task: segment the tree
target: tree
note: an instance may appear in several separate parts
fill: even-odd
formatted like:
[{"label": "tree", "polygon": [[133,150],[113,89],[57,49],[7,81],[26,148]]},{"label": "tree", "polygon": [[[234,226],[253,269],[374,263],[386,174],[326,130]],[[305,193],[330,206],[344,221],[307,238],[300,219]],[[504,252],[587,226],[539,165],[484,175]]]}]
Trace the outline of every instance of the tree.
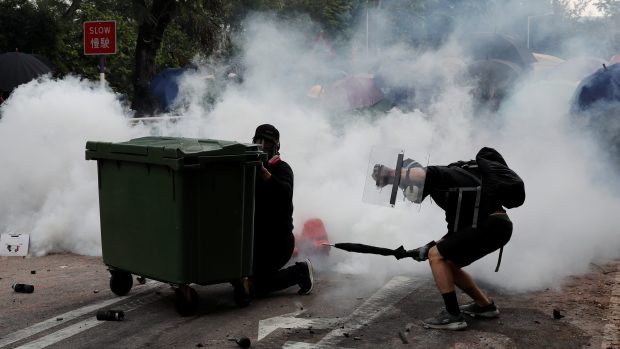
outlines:
[{"label": "tree", "polygon": [[0,3],[0,51],[19,51],[29,53],[33,53],[48,54],[55,50],[59,31],[55,18],[54,13],[47,8],[38,6],[37,4],[27,0],[2,0]]},{"label": "tree", "polygon": [[[155,110],[155,104],[149,92],[149,85],[156,72],[158,53],[162,56],[176,61],[178,65],[186,66],[195,53],[211,54],[217,45],[217,38],[222,26],[221,16],[223,15],[224,8],[222,0],[188,0],[184,1],[166,0],[133,0],[136,19],[139,23],[137,40],[135,50],[135,62],[133,78],[134,94],[134,106],[136,110],[136,116],[152,114]],[[168,41],[164,38],[181,39],[187,35],[193,39],[193,44],[186,42],[185,50],[179,50],[177,46],[182,46],[183,40]],[[166,50],[162,52],[158,52],[163,44]],[[196,47],[195,42],[201,44]],[[183,16],[177,17],[180,12]],[[169,33],[165,34],[170,27]]]},{"label": "tree", "polygon": [[138,33],[135,51],[135,65],[133,77],[134,93],[134,97],[133,101],[137,116],[142,116],[146,114],[150,114],[154,112],[155,105],[150,93],[149,88],[150,81],[155,75],[157,51],[159,50],[163,38],[164,32],[174,16],[177,9],[177,2],[173,0],[153,0],[149,7],[145,0],[134,0],[135,8],[139,23]]}]

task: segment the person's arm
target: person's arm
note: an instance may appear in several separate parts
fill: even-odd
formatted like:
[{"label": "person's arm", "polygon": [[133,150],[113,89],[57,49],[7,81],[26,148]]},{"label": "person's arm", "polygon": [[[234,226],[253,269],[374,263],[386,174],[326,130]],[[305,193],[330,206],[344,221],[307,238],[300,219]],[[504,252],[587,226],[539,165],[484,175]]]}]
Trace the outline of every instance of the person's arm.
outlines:
[{"label": "person's arm", "polygon": [[414,183],[423,182],[425,179],[426,173],[422,168],[416,167],[415,168],[407,169],[401,169],[401,183]]},{"label": "person's arm", "polygon": [[[380,164],[376,164],[373,169],[372,178],[376,180],[378,186],[381,187],[391,184],[393,184],[395,175],[395,170],[388,167]],[[401,177],[400,184],[411,183],[416,183],[424,181],[426,174],[423,168],[419,167],[415,167],[413,168],[405,168],[401,169]]]},{"label": "person's arm", "polygon": [[273,195],[277,198],[283,200],[288,200],[292,201],[293,193],[294,176],[291,167],[285,162],[280,161],[276,164],[268,168],[262,167],[262,177]]}]

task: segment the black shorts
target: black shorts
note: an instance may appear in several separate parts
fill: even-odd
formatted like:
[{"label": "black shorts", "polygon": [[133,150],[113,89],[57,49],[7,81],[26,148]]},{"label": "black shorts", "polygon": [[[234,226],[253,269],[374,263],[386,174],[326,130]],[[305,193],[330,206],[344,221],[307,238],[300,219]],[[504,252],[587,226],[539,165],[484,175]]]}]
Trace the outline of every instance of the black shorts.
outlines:
[{"label": "black shorts", "polygon": [[449,234],[440,242],[437,245],[438,250],[444,259],[452,262],[459,267],[464,267],[481,258],[501,248],[510,240],[512,233],[512,223],[506,214],[488,216],[486,221],[481,223],[478,228],[466,228],[456,232]]}]

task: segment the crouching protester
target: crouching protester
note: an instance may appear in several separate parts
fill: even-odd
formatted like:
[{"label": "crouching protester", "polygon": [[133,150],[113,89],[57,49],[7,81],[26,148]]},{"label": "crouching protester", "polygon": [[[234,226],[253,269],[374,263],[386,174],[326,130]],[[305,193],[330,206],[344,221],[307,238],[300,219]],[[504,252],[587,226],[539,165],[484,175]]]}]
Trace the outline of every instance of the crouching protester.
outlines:
[{"label": "crouching protester", "polygon": [[314,281],[312,264],[309,259],[296,263],[286,268],[282,268],[288,263],[292,256],[295,244],[295,239],[293,233],[293,172],[289,164],[281,159],[279,151],[280,147],[280,133],[273,125],[264,124],[257,127],[252,142],[261,146],[262,151],[266,152],[268,161],[262,164],[258,171],[256,178],[253,265],[253,274],[250,278],[257,296],[263,296],[271,292],[288,288],[295,285],[299,286],[298,294],[303,295],[311,293]]},{"label": "crouching protester", "polygon": [[[444,211],[447,224],[447,233],[440,239],[408,252],[403,257],[411,256],[418,261],[428,260],[434,280],[445,304],[445,309],[434,317],[422,321],[425,328],[459,330],[467,327],[463,314],[486,318],[495,318],[500,314],[499,309],[491,298],[481,290],[472,277],[462,268],[499,249],[500,253],[496,270],[498,271],[503,247],[511,238],[513,225],[504,208],[520,207],[525,198],[524,185],[519,176],[510,169],[500,154],[492,148],[483,148],[478,153],[475,161],[461,161],[444,166],[429,166],[425,167],[410,159],[404,160],[399,176],[395,176],[395,171],[382,165],[375,165],[373,176],[379,186],[394,184],[395,178],[399,178],[398,186],[403,190],[406,198],[413,202],[420,203],[429,195]],[[473,302],[459,306],[455,289],[456,286],[472,298]]]}]

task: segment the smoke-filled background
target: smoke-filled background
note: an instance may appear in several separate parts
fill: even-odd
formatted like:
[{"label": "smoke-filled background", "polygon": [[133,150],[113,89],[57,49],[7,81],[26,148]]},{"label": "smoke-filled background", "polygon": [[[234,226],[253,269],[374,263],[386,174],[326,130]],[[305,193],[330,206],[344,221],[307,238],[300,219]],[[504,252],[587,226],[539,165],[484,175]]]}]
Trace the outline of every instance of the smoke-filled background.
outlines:
[{"label": "smoke-filled background", "polygon": [[[504,250],[500,273],[492,273],[497,259],[497,251],[467,268],[479,279],[517,291],[553,286],[565,276],[586,272],[592,263],[620,257],[620,235],[613,220],[620,209],[620,197],[614,168],[590,134],[578,128],[570,109],[578,81],[530,70],[522,75],[497,108],[481,108],[473,97],[474,81],[465,78],[468,62],[461,45],[464,34],[474,31],[510,31],[515,25],[507,16],[518,16],[524,5],[507,5],[498,10],[494,23],[467,22],[456,19],[437,33],[436,47],[415,49],[390,35],[397,24],[380,10],[360,18],[360,27],[350,44],[352,54],[344,58],[328,54],[329,49],[308,51],[308,37],[314,37],[308,20],[281,22],[266,14],[248,16],[240,42],[245,69],[242,83],[231,81],[218,85],[210,76],[218,67],[198,64],[199,69],[182,80],[179,98],[183,101],[174,121],[135,123],[114,92],[100,84],[73,77],[56,80],[45,78],[20,86],[0,108],[0,145],[3,165],[0,174],[0,232],[30,233],[30,252],[35,255],[63,252],[91,255],[101,255],[96,163],[83,159],[86,140],[117,142],[148,135],[162,135],[233,140],[250,143],[256,125],[269,122],[281,130],[281,157],[291,165],[295,173],[294,212],[295,233],[299,234],[307,218],[322,218],[332,242],[356,242],[394,248],[403,245],[410,250],[445,235],[444,212],[428,199],[420,207],[399,203],[395,209],[361,202],[368,175],[369,157],[373,146],[405,149],[405,156],[438,165],[472,159],[483,145],[497,149],[526,183],[526,204],[508,212],[514,223],[513,237]],[[323,86],[346,75],[372,73],[382,77],[383,84],[406,89],[415,85],[415,100],[403,107],[342,113],[308,91],[315,85]],[[329,262],[317,263],[319,268],[372,276],[430,274],[427,264],[384,257],[351,254],[332,249]],[[581,42],[565,42],[566,55],[589,51]],[[366,22],[374,29],[366,46]]]}]

